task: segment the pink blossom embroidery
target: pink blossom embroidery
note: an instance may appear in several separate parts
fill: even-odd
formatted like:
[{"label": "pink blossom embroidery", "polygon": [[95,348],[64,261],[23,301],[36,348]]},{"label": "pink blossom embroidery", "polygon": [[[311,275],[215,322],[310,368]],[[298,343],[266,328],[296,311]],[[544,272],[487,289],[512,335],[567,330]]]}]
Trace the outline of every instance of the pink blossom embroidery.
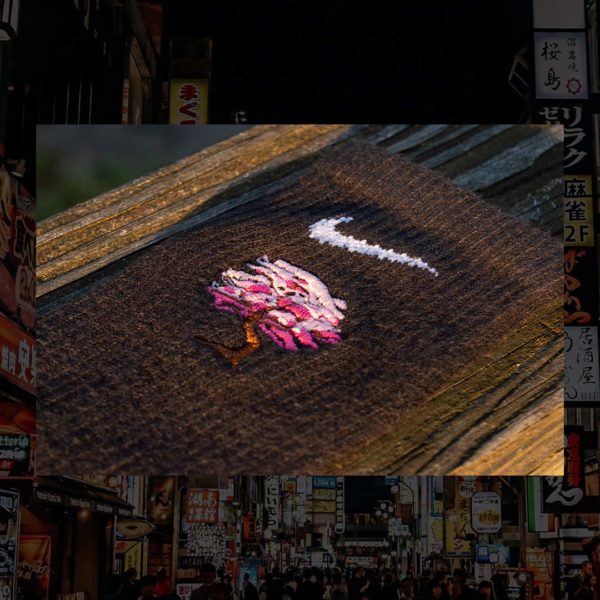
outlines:
[{"label": "pink blossom embroidery", "polygon": [[219,310],[240,315],[245,320],[243,325],[246,336],[246,344],[241,348],[235,349],[203,340],[226,357],[235,367],[249,354],[260,347],[260,341],[255,328],[257,327],[279,347],[288,351],[298,351],[302,345],[316,350],[321,343],[334,344],[341,342],[340,323],[344,316],[343,312],[347,307],[343,300],[332,297],[326,285],[316,276],[281,259],[271,263],[266,255],[257,259],[255,264],[247,265],[251,272],[230,269],[222,273],[220,282],[215,282],[207,289],[214,298],[215,307]]}]

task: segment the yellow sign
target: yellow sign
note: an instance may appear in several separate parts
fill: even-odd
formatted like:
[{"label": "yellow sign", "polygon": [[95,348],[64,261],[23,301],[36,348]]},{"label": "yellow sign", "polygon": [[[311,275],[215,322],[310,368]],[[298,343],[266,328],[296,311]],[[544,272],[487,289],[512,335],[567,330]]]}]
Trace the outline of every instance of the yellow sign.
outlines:
[{"label": "yellow sign", "polygon": [[313,500],[313,505],[312,512],[319,513],[336,513],[336,505],[335,501],[323,500]]},{"label": "yellow sign", "polygon": [[563,192],[564,200],[564,244],[570,246],[594,246],[594,226],[592,177],[588,175],[571,175],[563,177],[564,188]]},{"label": "yellow sign", "polygon": [[568,198],[564,197],[564,244],[568,246],[594,246],[593,210],[593,202],[592,198],[585,197],[577,198]]},{"label": "yellow sign", "polygon": [[313,498],[316,500],[335,500],[336,496],[336,489],[327,489],[313,488]]},{"label": "yellow sign", "polygon": [[468,557],[472,556],[472,548],[471,541],[463,537],[468,531],[470,534],[470,527],[462,514],[454,509],[449,509],[445,511],[445,556],[450,557]]},{"label": "yellow sign", "polygon": [[196,125],[208,123],[208,79],[171,79],[170,84],[169,124],[187,124]]},{"label": "yellow sign", "polygon": [[570,175],[563,177],[564,186],[564,190],[563,194],[565,199],[570,198],[592,197],[592,177],[589,175]]}]

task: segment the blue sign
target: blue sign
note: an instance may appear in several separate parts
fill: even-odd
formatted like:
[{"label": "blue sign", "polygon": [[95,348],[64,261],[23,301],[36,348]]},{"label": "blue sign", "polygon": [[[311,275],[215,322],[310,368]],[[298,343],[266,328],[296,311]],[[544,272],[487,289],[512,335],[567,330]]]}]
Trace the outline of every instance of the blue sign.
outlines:
[{"label": "blue sign", "polygon": [[313,487],[317,488],[336,489],[336,476],[313,476]]},{"label": "blue sign", "polygon": [[498,563],[503,564],[509,564],[510,558],[510,554],[509,547],[503,545],[493,544],[489,544],[485,545],[476,545],[476,562],[483,563],[490,563],[494,564]]}]

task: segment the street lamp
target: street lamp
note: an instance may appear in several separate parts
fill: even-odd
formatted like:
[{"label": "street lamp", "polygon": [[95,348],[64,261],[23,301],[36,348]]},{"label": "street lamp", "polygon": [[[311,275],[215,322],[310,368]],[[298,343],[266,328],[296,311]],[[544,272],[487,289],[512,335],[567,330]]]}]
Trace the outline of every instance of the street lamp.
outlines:
[{"label": "street lamp", "polygon": [[0,41],[6,41],[15,38],[17,34],[17,30],[19,11],[19,0],[0,0]]}]

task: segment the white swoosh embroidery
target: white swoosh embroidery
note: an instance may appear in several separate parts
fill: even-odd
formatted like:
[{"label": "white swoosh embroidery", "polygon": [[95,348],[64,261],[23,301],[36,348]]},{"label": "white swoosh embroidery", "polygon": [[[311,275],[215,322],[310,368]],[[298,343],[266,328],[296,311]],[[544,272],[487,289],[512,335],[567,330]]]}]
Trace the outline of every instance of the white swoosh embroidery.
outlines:
[{"label": "white swoosh embroidery", "polygon": [[437,270],[431,267],[420,258],[415,258],[411,257],[405,253],[398,253],[391,249],[384,249],[379,245],[368,244],[366,240],[358,240],[352,236],[342,234],[336,230],[336,226],[341,223],[346,223],[352,221],[354,217],[341,217],[337,218],[329,218],[323,219],[309,226],[310,238],[318,240],[321,244],[325,243],[337,247],[346,249],[350,252],[356,252],[367,255],[376,257],[381,260],[387,260],[426,270],[437,277],[439,274]]}]

